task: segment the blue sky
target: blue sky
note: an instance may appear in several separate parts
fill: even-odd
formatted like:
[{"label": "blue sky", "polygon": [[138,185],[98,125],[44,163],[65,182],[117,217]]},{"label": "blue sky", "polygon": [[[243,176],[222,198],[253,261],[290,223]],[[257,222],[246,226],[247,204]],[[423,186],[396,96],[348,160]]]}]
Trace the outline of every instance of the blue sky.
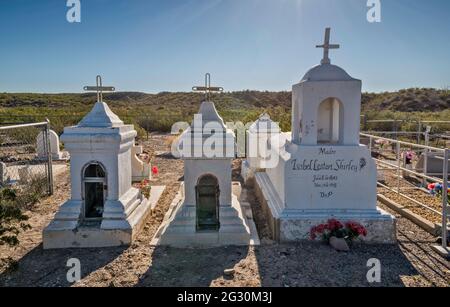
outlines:
[{"label": "blue sky", "polygon": [[314,46],[322,42],[324,27],[332,27],[332,42],[341,44],[341,49],[331,51],[332,62],[346,69],[352,76],[363,80],[363,86],[366,91],[386,91],[409,87],[450,87],[450,0],[382,0],[382,23],[368,23],[366,17],[367,11],[366,0],[81,0],[82,22],[76,25],[66,22],[66,0],[0,0],[0,92],[81,92],[83,86],[93,84],[97,74],[102,74],[106,85],[114,85],[119,91],[140,91],[154,93],[165,91],[189,91],[193,85],[202,84],[204,72],[211,72],[213,83],[224,87],[226,91],[247,89],[266,90],[290,90],[309,68],[319,63],[322,53]]}]

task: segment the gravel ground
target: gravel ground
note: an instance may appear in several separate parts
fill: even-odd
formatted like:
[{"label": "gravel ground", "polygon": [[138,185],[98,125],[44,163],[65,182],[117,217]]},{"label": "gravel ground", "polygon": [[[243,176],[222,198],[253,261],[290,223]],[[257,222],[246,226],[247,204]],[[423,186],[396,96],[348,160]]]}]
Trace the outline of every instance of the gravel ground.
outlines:
[{"label": "gravel ground", "polygon": [[[273,286],[282,287],[307,286],[450,286],[450,265],[430,249],[435,239],[406,219],[398,216],[398,244],[385,246],[356,244],[349,253],[339,253],[320,243],[307,242],[282,245],[275,243],[268,238],[268,230],[258,203],[254,197],[249,197],[255,217],[255,221],[263,244],[257,247],[232,247],[212,249],[178,249],[162,247],[151,247],[150,242],[179,187],[183,172],[183,163],[168,156],[170,136],[153,134],[149,141],[144,144],[153,164],[159,166],[160,174],[154,181],[156,185],[165,184],[167,187],[155,214],[149,217],[142,232],[130,247],[97,249],[44,251],[41,244],[41,231],[49,222],[59,206],[68,196],[70,188],[67,171],[58,177],[55,195],[43,201],[29,213],[33,229],[20,235],[21,244],[16,249],[0,246],[0,259],[12,258],[13,262],[5,261],[0,269],[0,286],[105,286],[109,287],[158,286]],[[69,258],[79,258],[82,266],[82,280],[74,285],[69,284],[66,279],[67,268],[66,263]],[[380,284],[369,284],[366,279],[367,261],[372,258],[380,259],[382,267],[382,279]],[[224,269],[235,269],[234,277],[224,277]],[[234,175],[237,180],[239,164],[237,160],[234,164]],[[249,196],[253,193],[250,187]]]},{"label": "gravel ground", "polygon": [[[403,178],[398,179],[395,172],[390,171],[385,173],[386,184],[387,186],[396,190],[399,183],[401,188],[400,189],[401,193],[406,194],[410,197],[439,212],[442,212],[442,199],[436,196],[433,196],[423,190],[417,189],[411,189],[412,185],[409,181]],[[442,216],[407,199],[395,192],[383,188],[379,188],[379,192],[399,204],[407,207],[411,211],[434,223],[441,224],[442,222]]]}]

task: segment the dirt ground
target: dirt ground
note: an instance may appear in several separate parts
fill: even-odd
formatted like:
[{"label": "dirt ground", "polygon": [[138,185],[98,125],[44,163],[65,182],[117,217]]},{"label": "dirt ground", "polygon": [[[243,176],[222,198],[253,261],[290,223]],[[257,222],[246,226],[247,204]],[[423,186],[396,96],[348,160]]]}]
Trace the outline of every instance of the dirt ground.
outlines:
[{"label": "dirt ground", "polygon": [[[43,251],[41,230],[50,222],[58,207],[69,195],[70,187],[67,171],[56,178],[56,194],[43,200],[28,213],[32,229],[20,235],[20,245],[14,249],[0,245],[0,286],[78,286],[120,287],[161,286],[274,286],[279,287],[314,286],[450,286],[450,265],[431,250],[430,246],[437,240],[412,223],[398,215],[397,245],[373,245],[355,244],[350,253],[339,253],[324,244],[309,242],[280,245],[268,239],[268,230],[255,197],[250,199],[262,245],[257,247],[226,247],[211,249],[178,249],[162,247],[151,247],[150,242],[179,187],[183,174],[183,162],[170,157],[170,136],[153,134],[150,140],[144,144],[153,164],[159,167],[160,173],[152,183],[158,185],[165,184],[167,188],[154,215],[149,217],[142,232],[130,247],[76,250],[78,249]],[[368,284],[366,277],[368,271],[367,261],[372,258],[380,259],[382,267],[382,279],[380,284]],[[68,269],[66,265],[69,258],[78,258],[81,262],[82,280],[74,285],[68,283],[66,277]],[[234,277],[230,278],[224,276],[224,269],[235,269]],[[234,179],[238,179],[239,164],[237,160],[234,164]]]}]

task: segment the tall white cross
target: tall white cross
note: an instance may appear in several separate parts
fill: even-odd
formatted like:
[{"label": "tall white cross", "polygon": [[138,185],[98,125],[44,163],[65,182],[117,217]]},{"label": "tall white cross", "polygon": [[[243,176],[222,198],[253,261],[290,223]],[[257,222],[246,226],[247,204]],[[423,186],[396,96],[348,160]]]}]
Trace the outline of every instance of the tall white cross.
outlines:
[{"label": "tall white cross", "polygon": [[324,49],[324,53],[323,58],[321,61],[321,64],[330,64],[329,51],[331,49],[339,49],[341,45],[337,44],[330,44],[330,38],[331,28],[326,28],[325,33],[324,45],[317,45],[316,48],[322,48]]},{"label": "tall white cross", "polygon": [[225,90],[221,87],[211,87],[211,77],[210,73],[206,73],[205,76],[205,86],[196,86],[191,89],[195,92],[204,92],[206,97],[206,101],[210,101],[211,95],[211,93],[216,92],[222,92]]},{"label": "tall white cross", "polygon": [[93,91],[97,92],[97,101],[99,102],[103,102],[103,92],[105,91],[109,92],[113,92],[115,91],[115,87],[107,86],[103,86],[102,83],[102,77],[99,75],[97,75],[96,80],[96,86],[85,86],[84,89],[86,91]]}]

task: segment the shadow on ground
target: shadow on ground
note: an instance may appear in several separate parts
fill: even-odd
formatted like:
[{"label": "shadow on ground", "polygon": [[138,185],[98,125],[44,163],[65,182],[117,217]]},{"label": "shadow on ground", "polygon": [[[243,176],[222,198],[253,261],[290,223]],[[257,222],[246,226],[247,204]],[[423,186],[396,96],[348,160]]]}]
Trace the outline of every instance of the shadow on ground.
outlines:
[{"label": "shadow on ground", "polygon": [[166,286],[173,287],[207,287],[211,286],[212,282],[218,279],[228,280],[224,273],[225,270],[234,268],[236,264],[247,257],[249,252],[249,247],[223,247],[207,249],[181,249],[159,246],[155,248],[152,257],[152,262],[147,272],[139,280],[137,287],[162,287]]},{"label": "shadow on ground", "polygon": [[79,259],[81,264],[81,279],[102,267],[107,265],[123,253],[126,247],[94,249],[77,249],[55,250],[44,250],[41,244],[21,258],[16,265],[16,269],[12,271],[6,271],[0,274],[0,286],[3,287],[11,285],[19,285],[22,287],[68,287],[73,285],[67,281],[67,273],[71,267],[67,267],[67,261],[72,258]]},{"label": "shadow on ground", "polygon": [[[340,287],[344,286],[361,287],[375,286],[392,287],[403,287],[402,276],[418,275],[416,271],[397,245],[373,245],[355,244],[349,253],[340,253],[324,244],[313,242],[302,242],[297,244],[264,246],[256,247],[255,252],[261,279],[261,286],[266,287]],[[374,258],[381,261],[381,283],[368,283],[367,274],[371,267],[367,266],[368,260]]]}]

